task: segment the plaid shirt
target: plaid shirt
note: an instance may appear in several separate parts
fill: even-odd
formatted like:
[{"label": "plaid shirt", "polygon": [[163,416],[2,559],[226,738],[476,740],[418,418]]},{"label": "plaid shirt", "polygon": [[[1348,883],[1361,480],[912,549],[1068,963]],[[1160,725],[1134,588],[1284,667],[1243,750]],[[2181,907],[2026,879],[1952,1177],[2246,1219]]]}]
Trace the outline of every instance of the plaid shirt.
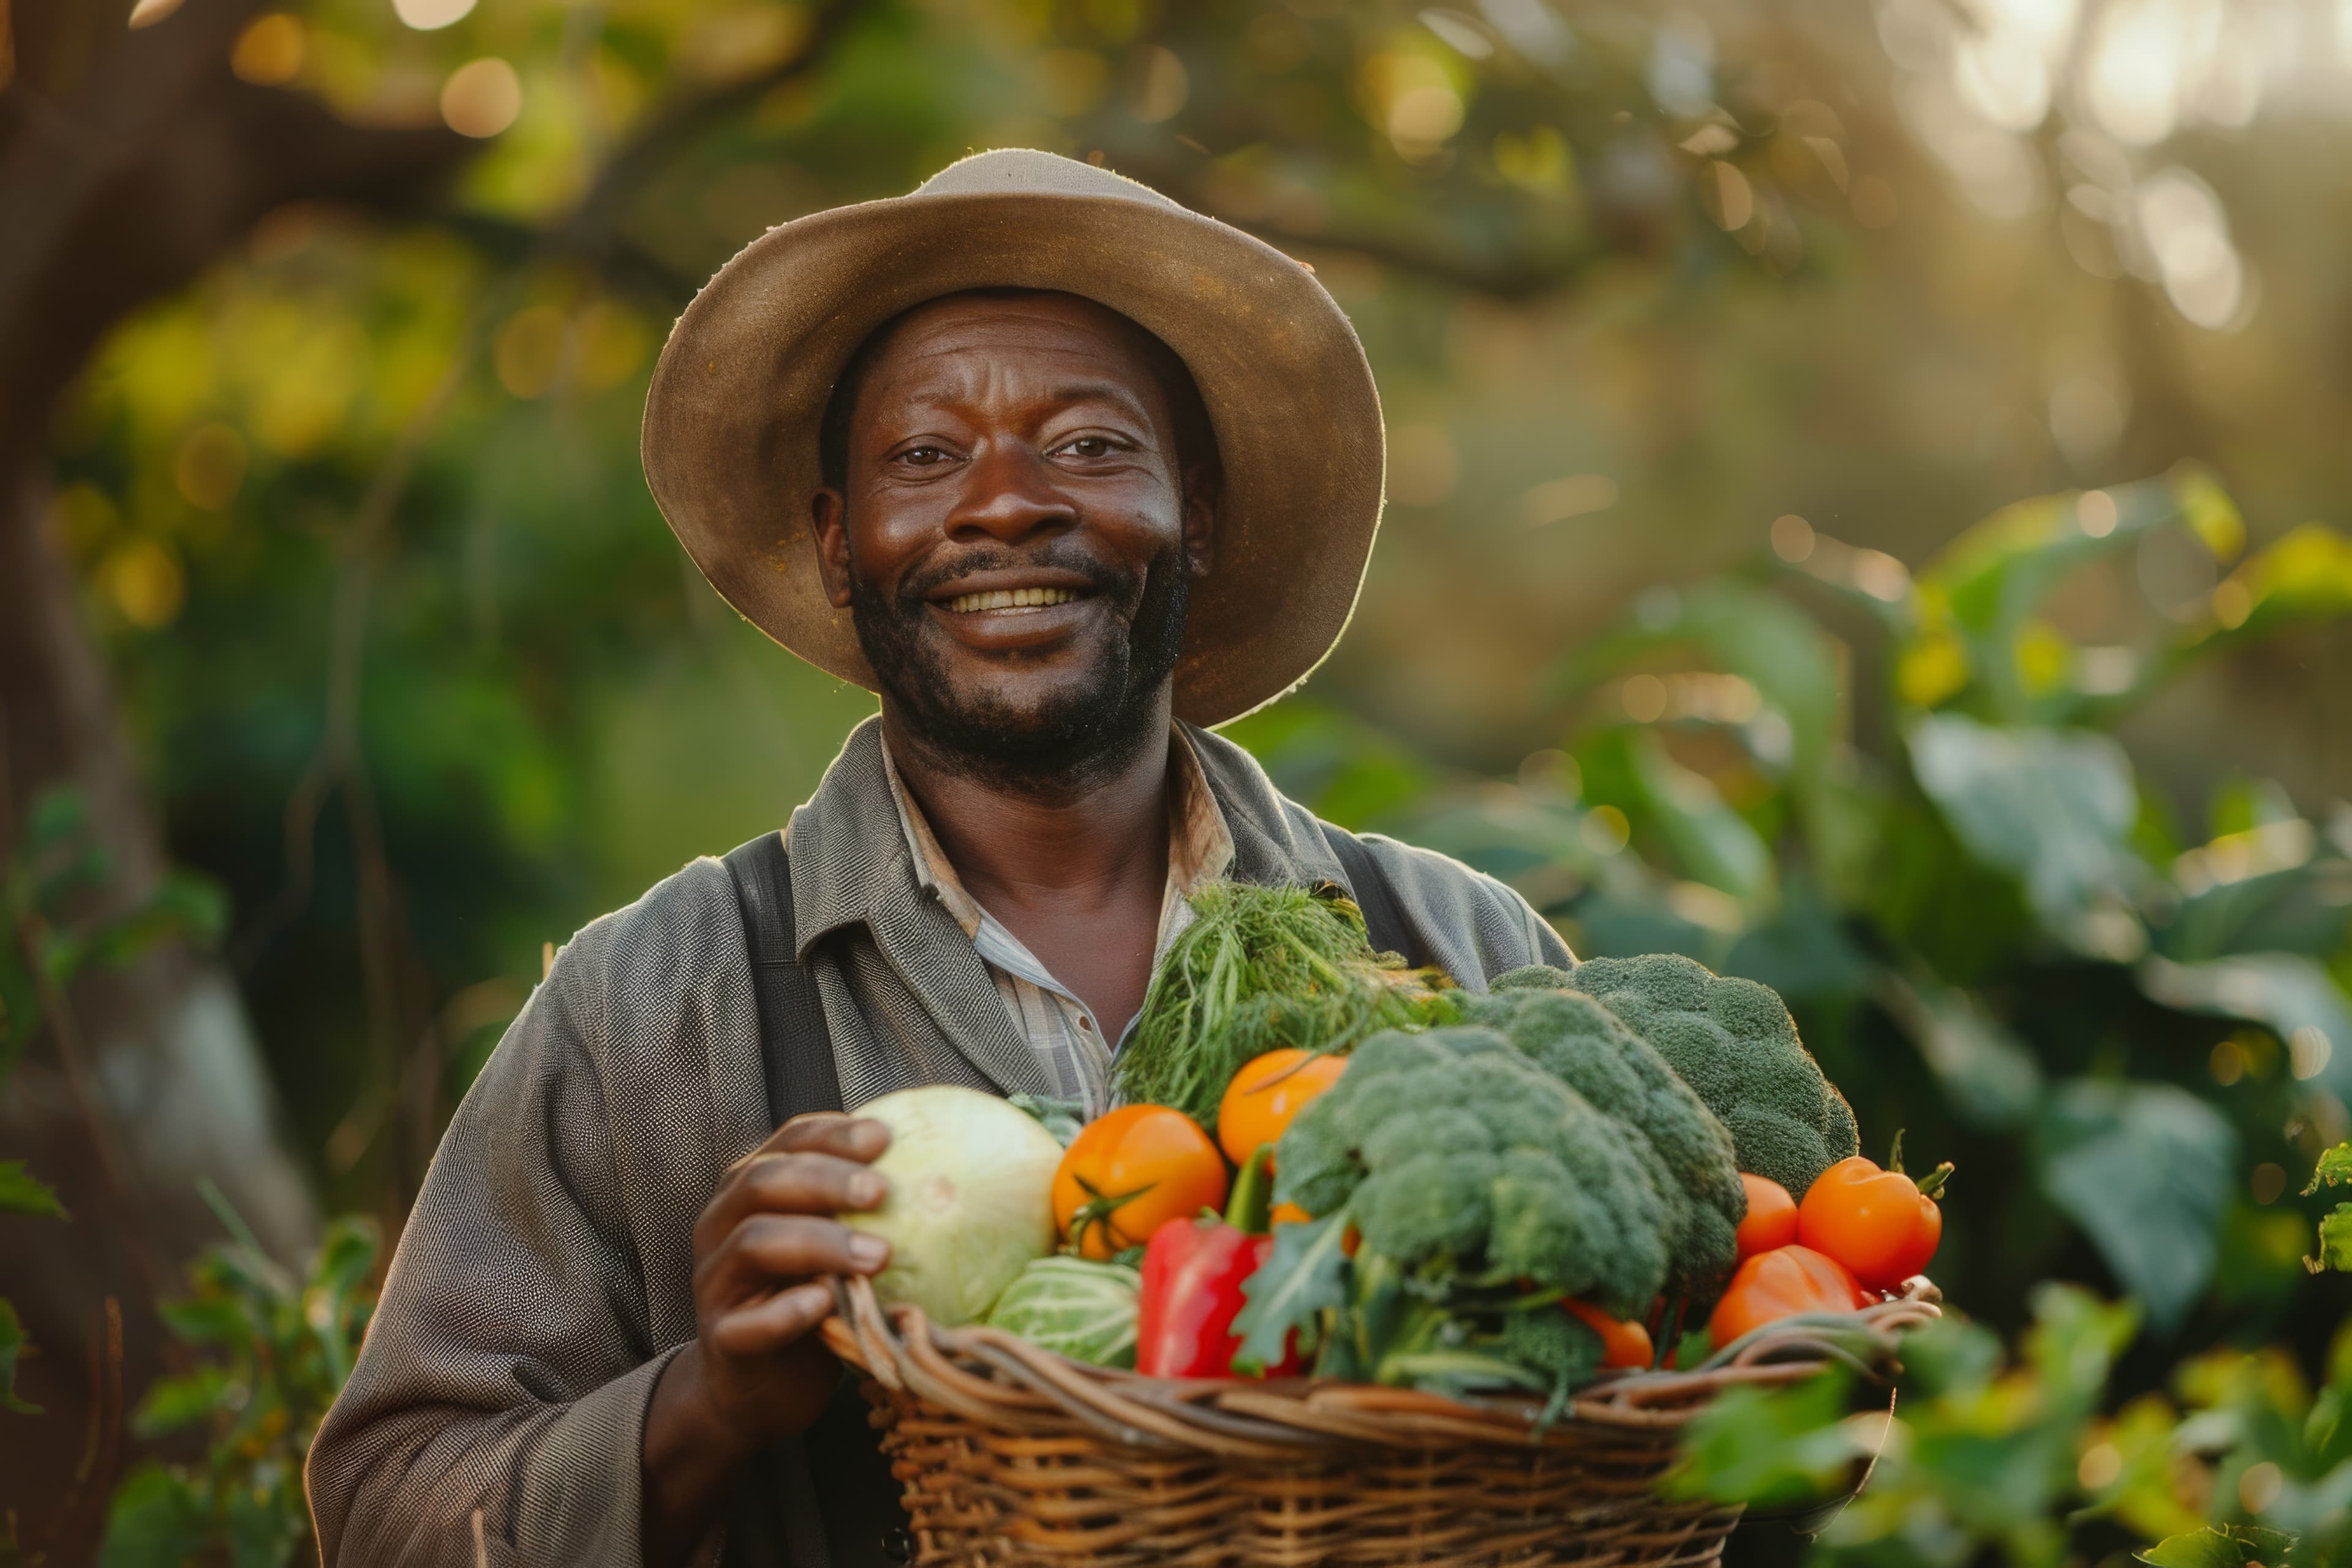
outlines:
[{"label": "plaid shirt", "polygon": [[[896,768],[886,742],[882,759],[919,884],[937,900],[972,941],[1020,1036],[1037,1056],[1059,1099],[1081,1103],[1089,1120],[1113,1105],[1112,1062],[1136,1025],[1128,1019],[1112,1043],[1088,1006],[1053,975],[1029,948],[970,894]],[[1168,772],[1169,863],[1152,960],[1155,975],[1171,945],[1195,918],[1188,897],[1202,885],[1223,875],[1234,862],[1234,843],[1190,742],[1180,727],[1171,737]]]}]

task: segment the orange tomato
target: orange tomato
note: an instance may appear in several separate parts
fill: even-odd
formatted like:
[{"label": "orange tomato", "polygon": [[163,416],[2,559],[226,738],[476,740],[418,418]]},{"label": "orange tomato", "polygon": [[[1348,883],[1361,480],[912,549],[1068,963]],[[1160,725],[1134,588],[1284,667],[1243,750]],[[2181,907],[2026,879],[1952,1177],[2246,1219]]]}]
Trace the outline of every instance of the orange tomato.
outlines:
[{"label": "orange tomato", "polygon": [[[1286,1202],[1274,1205],[1270,1212],[1269,1226],[1288,1223],[1310,1223],[1314,1217],[1299,1205]],[[1352,1258],[1357,1255],[1360,1243],[1360,1236],[1356,1226],[1349,1225],[1343,1233],[1341,1246],[1343,1256]]]},{"label": "orange tomato", "polygon": [[1739,1177],[1747,1194],[1748,1212],[1737,1228],[1737,1254],[1739,1260],[1798,1241],[1798,1205],[1784,1187],[1769,1178],[1742,1172]]},{"label": "orange tomato", "polygon": [[1851,1272],[1835,1259],[1799,1244],[1755,1255],[1740,1265],[1709,1320],[1710,1339],[1718,1350],[1762,1324],[1799,1313],[1851,1311],[1866,1305],[1870,1299]]},{"label": "orange tomato", "polygon": [[1603,1368],[1648,1368],[1653,1364],[1654,1346],[1648,1329],[1640,1322],[1615,1320],[1591,1305],[1571,1298],[1561,1300],[1562,1307],[1591,1328],[1601,1338],[1603,1349]]},{"label": "orange tomato", "polygon": [[1940,1239],[1942,1214],[1933,1195],[1948,1167],[1931,1176],[1926,1189],[1898,1169],[1884,1170],[1869,1159],[1856,1155],[1832,1165],[1809,1189],[1797,1211],[1798,1242],[1843,1263],[1864,1286],[1890,1291],[1923,1270],[1932,1259]]},{"label": "orange tomato", "polygon": [[1062,1235],[1087,1259],[1105,1260],[1129,1247],[1143,1245],[1160,1225],[1171,1219],[1193,1217],[1203,1208],[1222,1212],[1228,1191],[1229,1173],[1215,1145],[1199,1125],[1173,1108],[1139,1103],[1117,1109],[1087,1124],[1066,1149],[1055,1175],[1052,1190],[1055,1218]]},{"label": "orange tomato", "polygon": [[1275,1142],[1302,1108],[1338,1080],[1348,1063],[1344,1057],[1283,1047],[1255,1058],[1236,1071],[1221,1101],[1217,1117],[1218,1140],[1226,1155],[1237,1165],[1246,1163],[1259,1146]]}]

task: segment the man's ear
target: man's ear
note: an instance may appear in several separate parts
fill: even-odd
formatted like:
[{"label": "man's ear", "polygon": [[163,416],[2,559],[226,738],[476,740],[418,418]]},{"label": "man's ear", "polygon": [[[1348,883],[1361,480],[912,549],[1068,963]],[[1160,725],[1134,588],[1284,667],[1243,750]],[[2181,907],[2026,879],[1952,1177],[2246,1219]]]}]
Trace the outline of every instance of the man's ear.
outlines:
[{"label": "man's ear", "polygon": [[1202,464],[1188,467],[1183,478],[1182,490],[1184,499],[1182,533],[1187,568],[1195,579],[1206,578],[1213,569],[1220,495],[1219,478],[1213,466]]},{"label": "man's ear", "polygon": [[848,607],[852,600],[851,566],[845,498],[840,491],[828,488],[817,489],[811,500],[812,541],[816,552],[820,577],[829,601],[836,609]]}]

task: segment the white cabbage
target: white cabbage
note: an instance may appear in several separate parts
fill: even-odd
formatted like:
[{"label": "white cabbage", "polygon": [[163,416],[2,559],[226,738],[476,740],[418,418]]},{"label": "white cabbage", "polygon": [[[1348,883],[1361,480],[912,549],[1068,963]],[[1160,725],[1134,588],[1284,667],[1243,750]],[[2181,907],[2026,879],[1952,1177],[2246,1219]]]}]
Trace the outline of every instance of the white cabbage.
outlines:
[{"label": "white cabbage", "polygon": [[1051,1252],[1056,1240],[1050,1188],[1064,1149],[1034,1117],[1000,1099],[971,1089],[941,1085],[897,1091],[860,1107],[856,1114],[884,1122],[891,1130],[892,1143],[873,1167],[889,1181],[889,1194],[877,1210],[843,1216],[845,1224],[888,1239],[893,1248],[890,1264],[874,1283],[883,1302],[918,1305],[935,1322],[949,1327],[978,1320],[1028,1263]]}]

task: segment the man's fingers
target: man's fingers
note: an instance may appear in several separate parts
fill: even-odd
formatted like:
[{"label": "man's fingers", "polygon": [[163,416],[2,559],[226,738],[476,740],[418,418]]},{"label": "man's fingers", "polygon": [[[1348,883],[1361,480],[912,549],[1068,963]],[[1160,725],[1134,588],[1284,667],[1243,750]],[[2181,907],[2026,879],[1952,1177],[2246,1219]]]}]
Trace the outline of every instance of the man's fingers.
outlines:
[{"label": "man's fingers", "polygon": [[798,1340],[820,1324],[834,1308],[830,1289],[819,1282],[794,1286],[722,1315],[710,1326],[709,1340],[713,1348],[729,1356],[750,1356],[772,1352]]},{"label": "man's fingers", "polygon": [[698,1279],[719,1276],[710,1281],[721,1290],[721,1300],[752,1293],[781,1279],[800,1279],[826,1274],[873,1274],[887,1265],[890,1247],[881,1238],[854,1230],[833,1220],[812,1215],[758,1213],[744,1219],[718,1248],[704,1258],[697,1269]]},{"label": "man's fingers", "polygon": [[759,1153],[737,1166],[697,1222],[697,1252],[706,1252],[754,1212],[766,1212],[826,1215],[876,1208],[887,1194],[887,1180],[861,1162],[825,1152]]},{"label": "man's fingers", "polygon": [[760,1154],[802,1152],[824,1153],[864,1163],[872,1161],[887,1149],[890,1141],[889,1128],[878,1121],[835,1112],[817,1112],[796,1117],[785,1122],[762,1144]]},{"label": "man's fingers", "polygon": [[746,1169],[740,1182],[749,1208],[785,1213],[830,1214],[869,1210],[880,1205],[889,1190],[887,1179],[862,1163],[824,1153],[800,1152],[762,1157]]}]

